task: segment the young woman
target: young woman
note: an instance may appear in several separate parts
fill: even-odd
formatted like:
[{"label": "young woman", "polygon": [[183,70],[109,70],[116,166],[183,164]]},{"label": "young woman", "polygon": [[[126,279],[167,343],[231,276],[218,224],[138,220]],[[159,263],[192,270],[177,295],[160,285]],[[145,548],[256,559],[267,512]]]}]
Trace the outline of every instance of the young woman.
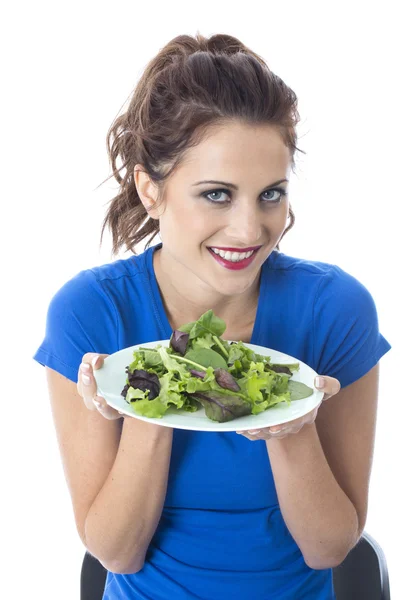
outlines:
[{"label": "young woman", "polygon": [[[374,300],[364,286],[338,266],[291,257],[279,251],[279,242],[295,221],[287,195],[296,150],[297,100],[295,93],[253,52],[232,36],[180,36],[169,42],[148,65],[126,110],[112,125],[107,139],[113,173],[121,187],[109,208],[102,228],[111,227],[114,254],[124,247],[134,255],[78,273],[55,294],[48,311],[46,335],[34,358],[46,367],[53,414],[79,535],[85,546],[108,570],[104,599],[188,600],[325,600],[333,598],[332,568],[341,563],[361,536],[366,520],[377,406],[379,360],[391,347],[380,333]],[[223,338],[263,345],[296,357],[323,375],[316,384],[326,393],[319,407],[299,420],[258,431],[219,433],[176,430],[120,415],[97,396],[93,370],[101,368],[105,356],[132,345],[169,338],[173,330],[211,309],[228,324]],[[150,237],[142,254],[135,253],[136,244]],[[149,246],[157,232],[163,242]]]}]

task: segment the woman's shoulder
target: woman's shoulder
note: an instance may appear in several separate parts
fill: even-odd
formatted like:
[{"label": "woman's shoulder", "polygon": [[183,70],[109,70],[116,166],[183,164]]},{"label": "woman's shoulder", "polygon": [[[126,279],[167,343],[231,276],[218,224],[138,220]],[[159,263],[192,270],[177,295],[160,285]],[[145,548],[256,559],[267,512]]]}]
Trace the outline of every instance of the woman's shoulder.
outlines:
[{"label": "woman's shoulder", "polygon": [[359,311],[375,311],[375,303],[370,291],[358,277],[337,264],[293,256],[275,251],[267,262],[266,281],[272,281],[274,292],[285,295],[289,294],[292,300],[302,298],[306,301],[308,306],[313,306],[314,310],[329,305],[332,309],[329,314],[335,315],[334,308],[343,312],[348,309]]},{"label": "woman's shoulder", "polygon": [[267,272],[275,272],[279,279],[286,278],[288,285],[302,283],[306,284],[317,293],[321,293],[325,290],[331,293],[340,294],[345,292],[358,290],[358,292],[368,293],[363,283],[354,275],[338,264],[289,255],[282,252],[274,251],[268,260],[266,266]]},{"label": "woman's shoulder", "polygon": [[146,261],[146,255],[148,250],[138,255],[132,255],[126,258],[120,258],[113,261],[91,266],[78,271],[63,284],[59,291],[68,292],[77,292],[84,293],[85,289],[103,288],[107,286],[107,281],[114,287],[118,287],[118,282],[124,283],[124,280],[131,280],[140,279],[147,276]]},{"label": "woman's shoulder", "polygon": [[125,278],[139,278],[146,275],[146,257],[148,250],[138,255],[132,255],[126,258],[121,258],[85,269],[79,272],[76,276],[85,279],[94,279],[99,282],[103,282],[109,280],[114,281]]},{"label": "woman's shoulder", "polygon": [[99,320],[104,321],[107,316],[116,325],[121,311],[128,305],[131,311],[136,304],[142,303],[149,287],[144,282],[145,275],[144,254],[136,256],[132,256],[106,263],[85,268],[77,272],[62,283],[52,295],[49,305],[49,316],[56,315],[58,320],[59,315],[72,315],[84,317],[86,321],[91,319],[95,321]]},{"label": "woman's shoulder", "polygon": [[323,276],[327,274],[337,273],[337,275],[345,274],[344,270],[336,264],[325,262],[294,256],[275,250],[272,253],[268,259],[266,265],[267,269],[278,271],[297,272],[298,274],[302,273],[306,274]]}]

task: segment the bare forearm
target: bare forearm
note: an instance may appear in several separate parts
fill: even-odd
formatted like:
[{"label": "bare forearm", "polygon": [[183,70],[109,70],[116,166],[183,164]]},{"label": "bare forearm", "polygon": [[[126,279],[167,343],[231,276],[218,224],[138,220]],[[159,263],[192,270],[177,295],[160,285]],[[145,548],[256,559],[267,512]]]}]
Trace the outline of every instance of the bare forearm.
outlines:
[{"label": "bare forearm", "polygon": [[130,417],[124,421],[119,448],[114,464],[106,481],[91,507],[86,519],[85,527],[86,545],[90,552],[95,556],[110,570],[116,572],[133,572],[140,570],[149,544],[158,524],[165,499],[169,469],[173,431],[169,428],[156,426]]},{"label": "bare forearm", "polygon": [[299,547],[308,565],[313,568],[320,569],[333,567],[341,562],[359,538],[359,527],[357,513],[353,504],[337,483],[324,454],[315,424],[303,426],[301,431],[281,439],[271,439],[266,442],[282,515],[289,530]]}]

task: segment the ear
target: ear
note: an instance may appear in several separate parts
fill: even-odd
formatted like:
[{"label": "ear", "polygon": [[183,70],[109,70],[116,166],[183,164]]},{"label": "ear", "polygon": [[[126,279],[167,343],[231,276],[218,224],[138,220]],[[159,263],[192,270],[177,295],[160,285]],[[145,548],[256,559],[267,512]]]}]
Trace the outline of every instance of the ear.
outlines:
[{"label": "ear", "polygon": [[138,164],[134,166],[134,179],[138,195],[149,216],[154,219],[159,219],[158,209],[155,206],[158,196],[158,189],[147,173],[142,165]]}]

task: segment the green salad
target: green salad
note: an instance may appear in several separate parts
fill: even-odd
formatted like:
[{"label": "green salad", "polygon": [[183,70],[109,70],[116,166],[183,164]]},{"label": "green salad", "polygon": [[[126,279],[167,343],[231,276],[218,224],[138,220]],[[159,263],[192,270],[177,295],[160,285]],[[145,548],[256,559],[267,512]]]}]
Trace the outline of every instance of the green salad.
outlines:
[{"label": "green salad", "polygon": [[305,384],[291,380],[293,371],[299,371],[299,363],[287,364],[273,364],[269,357],[255,353],[241,341],[230,343],[220,338],[226,328],[225,322],[209,310],[197,320],[174,330],[168,348],[159,344],[153,348],[141,347],[133,352],[133,361],[126,369],[127,377],[126,384],[121,393],[137,414],[152,418],[160,418],[171,408],[193,412],[204,406],[206,416],[213,421],[224,422],[249,414],[258,414],[279,403],[288,403],[310,396],[314,391]]}]

